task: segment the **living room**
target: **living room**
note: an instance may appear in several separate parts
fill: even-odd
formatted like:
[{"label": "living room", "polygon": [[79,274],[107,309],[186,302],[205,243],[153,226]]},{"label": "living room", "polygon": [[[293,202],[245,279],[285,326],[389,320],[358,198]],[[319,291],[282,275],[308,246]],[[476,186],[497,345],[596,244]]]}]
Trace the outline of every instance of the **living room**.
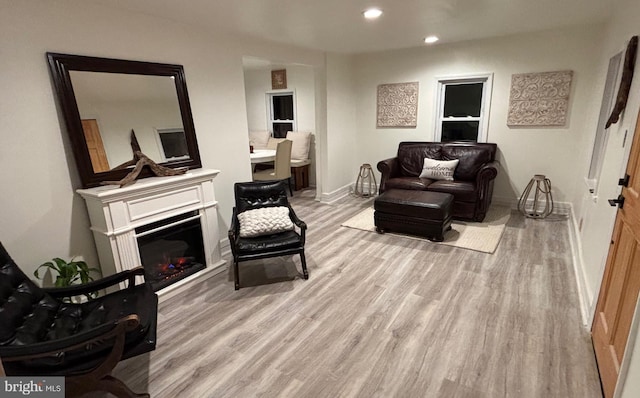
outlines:
[{"label": "living room", "polygon": [[[313,70],[316,88],[315,144],[316,150],[315,198],[332,204],[350,191],[360,165],[393,157],[400,141],[432,141],[437,77],[482,73],[493,73],[488,141],[497,143],[501,168],[495,184],[494,203],[513,205],[533,174],[545,174],[551,179],[558,210],[570,215],[575,241],[574,259],[585,324],[590,323],[601,282],[616,211],[604,199],[615,198],[629,146],[621,146],[625,139],[630,143],[640,105],[640,83],[635,78],[623,118],[610,129],[596,201],[584,183],[589,165],[609,59],[623,50],[640,23],[640,5],[630,0],[612,3],[609,15],[593,23],[548,29],[505,36],[386,51],[347,54],[297,47],[205,29],[173,19],[163,18],[98,1],[63,0],[54,2],[2,0],[0,47],[3,68],[2,127],[4,137],[1,162],[6,193],[0,200],[5,228],[0,240],[28,275],[52,256],[82,256],[90,265],[99,263],[85,203],[74,191],[81,187],[64,121],[58,107],[45,57],[46,51],[73,54],[184,65],[193,116],[203,168],[222,170],[215,180],[221,237],[226,236],[234,202],[233,183],[251,180],[243,59],[248,56],[288,65],[303,65]],[[568,70],[574,71],[567,125],[561,128],[511,128],[506,125],[511,74]],[[376,88],[379,84],[418,81],[420,86],[417,128],[379,129],[375,127]],[[637,329],[635,325],[622,374],[634,374],[640,366],[640,344],[633,344]],[[627,378],[623,397],[632,397],[640,388],[632,378]]]}]

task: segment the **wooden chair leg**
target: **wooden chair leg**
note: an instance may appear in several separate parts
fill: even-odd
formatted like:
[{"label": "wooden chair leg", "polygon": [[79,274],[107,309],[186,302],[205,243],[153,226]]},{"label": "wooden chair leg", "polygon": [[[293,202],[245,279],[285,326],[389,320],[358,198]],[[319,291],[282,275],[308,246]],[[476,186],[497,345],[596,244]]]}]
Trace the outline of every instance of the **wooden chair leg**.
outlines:
[{"label": "wooden chair leg", "polygon": [[[76,397],[81,396],[89,392],[100,391],[107,391],[119,398],[149,397],[149,394],[135,394],[121,381],[111,376],[111,372],[115,367],[122,357],[125,344],[126,332],[132,329],[140,323],[136,315],[128,315],[129,320],[120,322],[109,334],[115,335],[115,341],[110,353],[101,364],[88,373],[75,376],[67,376],[65,379],[65,392],[68,397]],[[108,334],[105,340],[109,338]]]},{"label": "wooden chair leg", "polygon": [[306,260],[304,252],[304,250],[300,253],[302,268],[303,272],[303,276],[306,281],[309,277],[307,268],[306,264]]},{"label": "wooden chair leg", "polygon": [[240,287],[239,282],[239,272],[238,261],[235,261],[234,259],[234,270],[235,286],[235,290],[239,290]]}]

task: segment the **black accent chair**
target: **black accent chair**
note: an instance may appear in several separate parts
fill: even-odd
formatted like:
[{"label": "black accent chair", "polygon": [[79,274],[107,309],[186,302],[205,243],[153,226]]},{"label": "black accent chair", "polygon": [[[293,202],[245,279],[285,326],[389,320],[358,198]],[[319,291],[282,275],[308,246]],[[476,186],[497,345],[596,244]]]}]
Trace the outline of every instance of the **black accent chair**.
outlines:
[{"label": "black accent chair", "polygon": [[[118,397],[148,397],[148,394],[135,394],[121,381],[110,375],[111,371],[119,361],[155,350],[158,299],[149,283],[135,285],[135,277],[145,275],[142,267],[112,275],[90,283],[63,288],[41,288],[28,278],[15,263],[0,242],[0,356],[7,376],[65,376],[65,392],[68,397],[79,396],[92,391],[106,391]],[[64,298],[84,295],[102,290],[128,280],[128,287],[82,303],[72,303]]]},{"label": "black accent chair", "polygon": [[[298,218],[288,202],[286,189],[287,185],[285,181],[280,181],[234,183],[235,205],[228,234],[234,262],[235,284],[236,291],[240,288],[239,273],[239,262],[280,256],[300,254],[304,280],[308,278],[304,248],[307,225]],[[299,233],[294,230],[250,238],[240,237],[240,223],[237,216],[246,210],[277,206],[288,207],[290,219],[299,229]]]}]

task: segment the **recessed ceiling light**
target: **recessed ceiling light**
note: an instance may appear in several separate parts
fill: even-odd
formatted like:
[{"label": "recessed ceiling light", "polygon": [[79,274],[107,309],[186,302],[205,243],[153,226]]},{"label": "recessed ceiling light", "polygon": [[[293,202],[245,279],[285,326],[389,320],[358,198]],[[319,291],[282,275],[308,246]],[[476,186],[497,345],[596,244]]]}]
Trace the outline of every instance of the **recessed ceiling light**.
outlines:
[{"label": "recessed ceiling light", "polygon": [[425,43],[430,44],[437,42],[440,39],[436,36],[434,36],[433,35],[425,38],[424,41]]},{"label": "recessed ceiling light", "polygon": [[381,16],[382,15],[382,11],[380,9],[376,8],[371,8],[363,12],[364,17],[368,19],[375,19]]}]

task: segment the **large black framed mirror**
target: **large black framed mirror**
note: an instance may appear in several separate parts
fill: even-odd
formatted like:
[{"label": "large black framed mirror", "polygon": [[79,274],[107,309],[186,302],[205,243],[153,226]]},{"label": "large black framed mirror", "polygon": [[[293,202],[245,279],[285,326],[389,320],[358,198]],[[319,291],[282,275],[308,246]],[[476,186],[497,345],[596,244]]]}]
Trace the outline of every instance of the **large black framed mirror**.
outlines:
[{"label": "large black framed mirror", "polygon": [[[86,188],[98,186],[101,182],[120,180],[132,170],[128,168],[113,170],[119,165],[133,159],[130,132],[134,131],[141,151],[157,163],[170,168],[200,168],[201,164],[183,67],[178,65],[52,53],[46,53],[55,88],[65,120],[82,184]],[[149,170],[142,170],[141,177],[152,176]]]}]

